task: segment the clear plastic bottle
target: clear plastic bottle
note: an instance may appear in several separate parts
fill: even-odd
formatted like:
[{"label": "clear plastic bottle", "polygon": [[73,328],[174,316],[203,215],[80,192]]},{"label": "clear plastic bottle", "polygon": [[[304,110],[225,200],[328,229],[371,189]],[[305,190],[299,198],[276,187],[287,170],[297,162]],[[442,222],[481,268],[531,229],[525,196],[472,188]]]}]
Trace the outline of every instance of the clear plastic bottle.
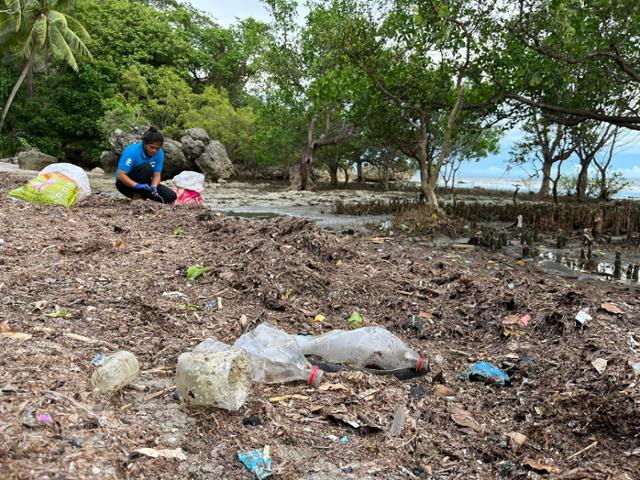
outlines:
[{"label": "clear plastic bottle", "polygon": [[419,371],[426,366],[424,359],[397,337],[387,330],[381,327],[365,327],[353,330],[334,330],[319,336],[312,336],[298,335],[294,337],[304,355],[316,356],[327,362],[344,364],[359,368],[373,368],[385,370],[391,370],[407,368],[414,368]]},{"label": "clear plastic bottle", "polygon": [[176,388],[180,397],[187,403],[217,407],[235,411],[239,409],[246,401],[251,383],[250,375],[251,365],[247,353],[241,350],[233,349],[233,350],[210,352],[205,353],[185,352],[179,356],[176,371]]},{"label": "clear plastic bottle", "polygon": [[139,363],[135,355],[127,351],[118,351],[107,358],[104,362],[93,374],[91,378],[91,382],[94,389],[102,393],[117,391],[132,381],[139,374]]},{"label": "clear plastic bottle", "polygon": [[252,377],[258,383],[284,383],[294,381],[306,381],[310,384],[317,385],[321,383],[324,372],[308,363],[303,354],[294,336],[274,327],[267,323],[263,323],[253,330],[239,337],[233,345],[233,348],[240,348],[247,352],[251,360]]}]

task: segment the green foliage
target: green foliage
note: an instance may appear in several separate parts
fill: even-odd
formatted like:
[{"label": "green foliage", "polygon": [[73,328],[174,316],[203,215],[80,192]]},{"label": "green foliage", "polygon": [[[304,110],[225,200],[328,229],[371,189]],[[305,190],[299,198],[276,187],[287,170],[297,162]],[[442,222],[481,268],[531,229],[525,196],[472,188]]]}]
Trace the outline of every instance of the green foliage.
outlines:
[{"label": "green foliage", "polygon": [[598,175],[589,179],[588,186],[588,192],[600,200],[608,201],[630,185],[630,182],[626,180],[622,172],[618,171],[609,176],[602,176]]},{"label": "green foliage", "polygon": [[191,95],[189,107],[184,109],[177,120],[182,129],[197,127],[204,128],[211,138],[219,140],[226,148],[232,162],[248,166],[255,165],[255,135],[254,131],[255,115],[251,107],[234,108],[226,91],[217,89],[210,85],[200,94]]}]

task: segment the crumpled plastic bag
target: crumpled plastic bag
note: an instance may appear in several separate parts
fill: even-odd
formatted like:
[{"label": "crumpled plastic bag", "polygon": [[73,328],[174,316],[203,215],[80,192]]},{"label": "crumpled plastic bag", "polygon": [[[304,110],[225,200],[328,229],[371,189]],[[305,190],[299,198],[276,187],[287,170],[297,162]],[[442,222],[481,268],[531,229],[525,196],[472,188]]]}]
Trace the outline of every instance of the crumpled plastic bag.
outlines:
[{"label": "crumpled plastic bag", "polygon": [[79,166],[69,163],[59,162],[61,163],[54,163],[47,166],[38,173],[40,174],[58,172],[75,181],[78,187],[78,192],[76,202],[81,202],[91,194],[89,179],[85,171]]},{"label": "crumpled plastic bag", "polygon": [[176,191],[177,198],[175,202],[176,205],[201,205],[204,201],[202,196],[199,192],[192,190],[177,187],[175,191]]},{"label": "crumpled plastic bag", "polygon": [[74,180],[59,172],[53,172],[49,173],[42,173],[30,180],[25,184],[9,192],[8,195],[14,198],[33,203],[62,205],[68,207],[72,205],[76,200],[78,195],[78,185]]},{"label": "crumpled plastic bag", "polygon": [[190,190],[196,192],[201,192],[205,189],[204,185],[205,181],[205,177],[202,173],[186,170],[188,171],[183,171],[174,177],[173,180],[175,186],[186,190]]}]

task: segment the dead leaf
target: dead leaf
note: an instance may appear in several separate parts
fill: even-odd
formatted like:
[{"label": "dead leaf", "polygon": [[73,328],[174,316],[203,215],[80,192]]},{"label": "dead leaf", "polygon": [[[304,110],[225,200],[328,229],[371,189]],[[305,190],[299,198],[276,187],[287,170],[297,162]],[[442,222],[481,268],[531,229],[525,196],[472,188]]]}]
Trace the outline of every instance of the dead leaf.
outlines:
[{"label": "dead leaf", "polygon": [[309,411],[312,413],[318,413],[322,411],[324,407],[323,405],[313,404],[309,407]]},{"label": "dead leaf", "polygon": [[0,333],[5,332],[9,332],[11,331],[11,327],[8,324],[8,320],[7,322],[6,320],[1,323],[0,324]]},{"label": "dead leaf", "polygon": [[319,389],[317,390],[324,391],[330,391],[347,390],[347,388],[342,384],[323,384],[317,388]]},{"label": "dead leaf", "polygon": [[473,418],[469,412],[460,409],[456,409],[451,414],[451,418],[453,422],[460,426],[470,428],[475,431],[479,432],[483,432],[483,427]]},{"label": "dead leaf", "polygon": [[521,433],[513,431],[507,434],[507,436],[509,439],[511,447],[514,452],[520,447],[524,445],[527,442],[528,438],[527,436]]},{"label": "dead leaf", "polygon": [[32,335],[30,334],[25,333],[21,332],[12,332],[8,331],[10,332],[0,332],[0,338],[10,338],[16,340],[23,341],[28,340],[32,338]]},{"label": "dead leaf", "polygon": [[188,459],[184,452],[181,448],[171,449],[163,449],[159,450],[151,448],[141,448],[134,450],[130,453],[129,458],[134,459],[142,455],[144,455],[153,458],[157,458],[161,457],[171,459],[184,460]]},{"label": "dead leaf", "polygon": [[600,308],[604,310],[608,313],[617,315],[621,315],[624,313],[618,306],[613,303],[603,303]]},{"label": "dead leaf", "polygon": [[119,249],[123,249],[125,246],[124,240],[118,239],[114,242],[114,248]]},{"label": "dead leaf", "polygon": [[560,472],[560,469],[554,465],[550,463],[544,463],[532,459],[527,457],[523,461],[523,465],[530,468],[530,469],[540,473],[556,474]]},{"label": "dead leaf", "polygon": [[307,396],[296,394],[290,394],[288,395],[283,395],[270,398],[269,401],[274,402],[279,402],[290,399],[304,400],[308,400],[310,398]]},{"label": "dead leaf", "polygon": [[529,314],[522,316],[515,314],[507,316],[503,320],[503,332],[504,336],[514,336],[521,335],[525,327],[527,326],[531,319],[531,315]]},{"label": "dead leaf", "polygon": [[225,271],[223,272],[222,272],[218,275],[220,279],[224,280],[229,281],[235,276],[234,272],[230,271]]},{"label": "dead leaf", "polygon": [[432,318],[432,314],[430,312],[420,311],[418,315],[418,317],[422,318],[423,319],[428,320]]},{"label": "dead leaf", "polygon": [[437,397],[444,397],[455,396],[456,392],[452,389],[446,386],[441,384],[437,384],[434,388],[434,395]]},{"label": "dead leaf", "polygon": [[361,424],[359,423],[355,417],[349,415],[336,412],[334,412],[326,415],[327,418],[346,425],[356,429],[360,428]]}]

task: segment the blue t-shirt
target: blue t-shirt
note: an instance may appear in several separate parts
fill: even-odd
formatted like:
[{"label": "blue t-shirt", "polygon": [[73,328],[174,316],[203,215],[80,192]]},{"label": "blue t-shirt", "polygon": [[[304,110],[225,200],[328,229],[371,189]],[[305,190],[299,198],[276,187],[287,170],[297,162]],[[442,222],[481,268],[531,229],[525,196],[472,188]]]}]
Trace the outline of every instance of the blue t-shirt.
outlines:
[{"label": "blue t-shirt", "polygon": [[133,144],[127,147],[123,152],[120,158],[115,174],[116,180],[120,169],[127,174],[134,168],[144,163],[148,163],[153,167],[153,171],[157,173],[161,172],[163,168],[164,156],[163,149],[160,149],[156,154],[149,158],[143,148],[143,143],[142,143]]}]

